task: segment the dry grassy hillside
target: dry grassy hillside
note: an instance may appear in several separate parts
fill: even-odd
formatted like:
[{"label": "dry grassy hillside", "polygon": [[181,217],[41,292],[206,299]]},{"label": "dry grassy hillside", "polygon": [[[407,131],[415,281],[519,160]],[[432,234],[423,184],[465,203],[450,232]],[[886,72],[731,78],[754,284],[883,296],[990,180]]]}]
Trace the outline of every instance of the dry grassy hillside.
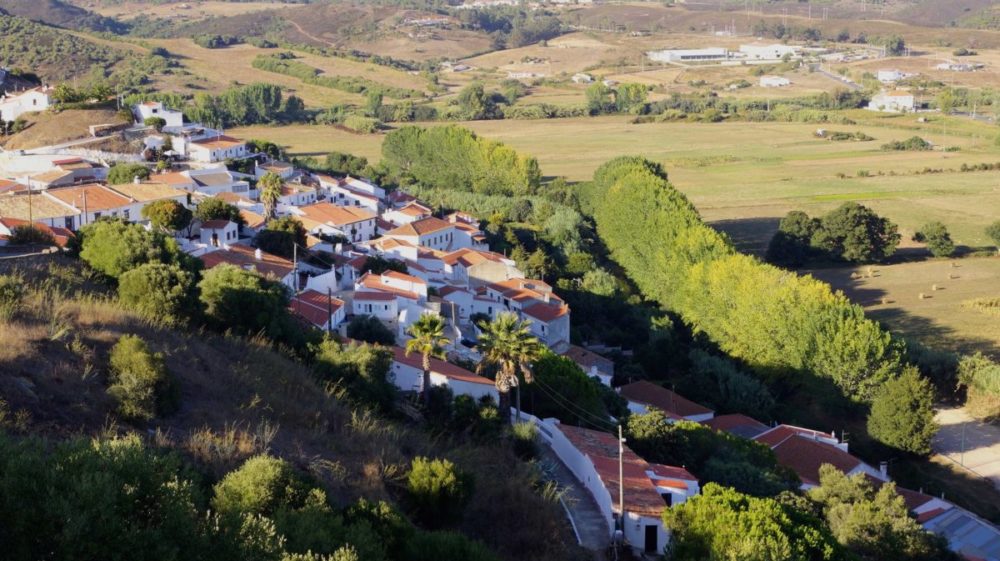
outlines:
[{"label": "dry grassy hillside", "polygon": [[[359,497],[393,500],[413,456],[448,457],[474,474],[477,485],[459,530],[482,541],[507,559],[570,560],[576,551],[572,534],[558,504],[537,494],[538,470],[518,460],[507,446],[434,438],[417,426],[403,424],[351,406],[336,388],[329,388],[315,378],[310,368],[277,352],[264,343],[195,330],[175,330],[153,325],[118,306],[110,289],[73,258],[57,256],[0,262],[0,273],[22,276],[28,289],[24,308],[10,321],[0,322],[0,412],[17,416],[29,432],[56,437],[97,434],[107,430],[138,430],[157,445],[175,449],[216,478],[252,455],[267,450],[312,473],[335,499],[345,502]],[[147,341],[153,351],[163,353],[171,375],[180,387],[180,408],[176,413],[145,426],[117,425],[114,404],[106,392],[107,353],[122,334],[135,334]]]},{"label": "dry grassy hillside", "polygon": [[122,123],[120,116],[113,110],[94,109],[92,110],[67,110],[56,113],[52,112],[31,113],[23,115],[29,124],[28,128],[19,133],[0,139],[0,147],[10,150],[27,149],[56,144],[89,136],[89,127],[93,125]]}]

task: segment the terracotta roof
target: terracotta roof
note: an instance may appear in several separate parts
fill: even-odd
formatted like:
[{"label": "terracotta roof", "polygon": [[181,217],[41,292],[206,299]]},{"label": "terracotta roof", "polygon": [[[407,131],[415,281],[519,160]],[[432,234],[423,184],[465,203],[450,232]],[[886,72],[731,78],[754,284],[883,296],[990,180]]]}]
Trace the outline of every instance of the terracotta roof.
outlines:
[{"label": "terracotta roof", "polygon": [[165,183],[144,182],[138,184],[132,183],[110,186],[116,192],[139,202],[149,202],[158,200],[169,199],[188,195],[185,191],[180,190]]},{"label": "terracotta roof", "polygon": [[586,370],[588,370],[592,367],[596,367],[600,370],[613,370],[615,364],[612,360],[577,345],[571,345],[562,355],[572,360]]},{"label": "terracotta roof", "polygon": [[25,191],[29,188],[27,186],[13,181],[0,178],[0,194],[14,192],[20,192]]},{"label": "terracotta roof", "polygon": [[570,310],[568,305],[556,303],[537,303],[523,310],[525,314],[541,322],[547,323],[569,314]]},{"label": "terracotta roof", "polygon": [[395,300],[396,296],[388,292],[355,292],[354,297],[354,301],[390,301]]},{"label": "terracotta roof", "polygon": [[52,227],[43,223],[38,222],[32,223],[22,219],[5,217],[0,219],[0,224],[3,224],[8,230],[12,231],[16,228],[30,225],[38,230],[46,233],[52,236],[58,246],[63,248],[75,235],[73,232],[65,228],[57,227]]},{"label": "terracotta roof", "polygon": [[294,271],[294,266],[291,261],[269,253],[261,252],[261,259],[257,260],[255,256],[255,249],[245,244],[233,244],[227,249],[222,249],[205,254],[201,258],[207,270],[222,264],[227,263],[245,269],[254,270],[263,275],[270,275],[280,280]]},{"label": "terracotta roof", "polygon": [[[461,367],[439,359],[432,357],[430,359],[431,372],[436,373],[451,379],[477,384],[493,386],[494,382],[484,377],[475,374]],[[407,357],[404,348],[397,346],[393,346],[394,361],[423,371],[422,356],[417,353],[412,353]]]},{"label": "terracotta roof", "polygon": [[298,207],[301,213],[300,218],[319,224],[326,224],[338,227],[375,218],[375,214],[366,209],[354,207],[345,207],[339,206],[326,202],[322,202]]},{"label": "terracotta roof", "polygon": [[728,414],[714,417],[702,423],[717,431],[723,431],[731,433],[744,438],[753,438],[768,430],[768,426],[748,416],[740,414]]},{"label": "terracotta roof", "polygon": [[191,143],[211,149],[223,149],[246,144],[243,140],[225,135],[220,135],[194,141]]},{"label": "terracotta roof", "polygon": [[421,236],[434,233],[455,226],[436,217],[428,217],[410,223],[391,230],[385,233],[386,236],[398,235],[399,236]]},{"label": "terracotta roof", "polygon": [[79,210],[74,209],[58,200],[45,196],[45,192],[38,194],[31,194],[27,192],[13,193],[0,196],[0,216],[13,218],[41,220],[73,216],[81,214]]},{"label": "terracotta roof", "polygon": [[180,172],[171,172],[167,173],[163,173],[151,175],[149,179],[154,182],[176,185],[187,185],[197,183],[189,177]]},{"label": "terracotta roof", "polygon": [[754,439],[772,447],[796,434],[814,439],[819,438],[833,438],[829,433],[788,425],[779,425],[759,435]]},{"label": "terracotta roof", "polygon": [[416,216],[420,217],[429,216],[433,213],[431,209],[417,202],[411,202],[396,211],[409,216]]},{"label": "terracotta roof", "polygon": [[415,292],[406,290],[387,285],[383,283],[378,275],[374,275],[370,273],[366,273],[356,282],[362,287],[371,291],[380,291],[413,300],[419,300],[419,295]]},{"label": "terracotta roof", "polygon": [[438,294],[442,297],[446,297],[453,293],[460,292],[471,294],[468,290],[462,287],[454,286],[446,286],[438,289]]},{"label": "terracotta roof", "polygon": [[[898,494],[902,497],[906,503],[908,509],[912,511],[929,502],[935,499],[932,497],[923,493],[904,488],[897,485],[896,490]],[[880,480],[874,480],[879,484],[883,483]]]},{"label": "terracotta roof", "polygon": [[911,97],[914,95],[910,92],[897,90],[897,91],[888,92],[882,95],[888,97]]},{"label": "terracotta roof", "polygon": [[464,248],[453,251],[442,256],[441,260],[450,265],[454,265],[460,263],[467,267],[488,261],[503,263],[508,260],[503,255],[490,251],[485,251],[468,248]]},{"label": "terracotta roof", "polygon": [[682,467],[670,466],[661,464],[649,463],[650,467],[656,476],[695,482],[699,480],[686,469]]},{"label": "terracotta roof", "polygon": [[772,448],[779,464],[793,470],[803,482],[815,485],[819,485],[819,469],[824,464],[829,464],[846,474],[851,472],[862,463],[859,459],[833,445],[795,434]]},{"label": "terracotta roof", "polygon": [[101,185],[95,184],[88,184],[76,186],[47,189],[46,194],[58,199],[62,202],[82,210],[86,207],[86,213],[99,212],[122,208],[133,204],[129,198]]},{"label": "terracotta roof", "polygon": [[225,229],[231,222],[230,220],[220,219],[205,221],[201,226],[202,229],[216,230]]},{"label": "terracotta roof", "polygon": [[672,413],[681,417],[710,414],[712,410],[691,401],[667,389],[644,380],[622,386],[619,393],[628,400],[654,407],[666,413]]},{"label": "terracotta roof", "polygon": [[83,162],[82,158],[78,157],[73,157],[64,159],[56,160],[52,160],[52,164],[57,166],[73,164]]},{"label": "terracotta roof", "polygon": [[292,195],[298,193],[306,193],[314,191],[313,188],[306,185],[291,183],[283,183],[281,187],[281,196],[287,196]]},{"label": "terracotta roof", "polygon": [[245,196],[237,193],[225,191],[215,194],[214,197],[230,204],[253,204],[252,200]]},{"label": "terracotta roof", "polygon": [[916,519],[918,523],[922,524],[928,521],[949,510],[944,508],[938,507],[925,512],[921,513],[917,515]]},{"label": "terracotta roof", "polygon": [[414,276],[406,274],[393,270],[387,270],[382,273],[382,276],[394,279],[412,283],[426,285],[426,281]]},{"label": "terracotta roof", "polygon": [[331,298],[314,290],[309,289],[302,292],[291,299],[289,309],[316,327],[323,328],[330,320],[331,315],[345,305],[343,301],[337,298]]},{"label": "terracotta roof", "polygon": [[242,216],[246,223],[247,227],[252,228],[256,228],[262,226],[266,223],[266,218],[260,214],[244,209],[240,209],[238,213]]},{"label": "terracotta roof", "polygon": [[71,171],[59,169],[55,169],[30,176],[30,179],[45,184],[50,184],[68,176],[73,175]]}]

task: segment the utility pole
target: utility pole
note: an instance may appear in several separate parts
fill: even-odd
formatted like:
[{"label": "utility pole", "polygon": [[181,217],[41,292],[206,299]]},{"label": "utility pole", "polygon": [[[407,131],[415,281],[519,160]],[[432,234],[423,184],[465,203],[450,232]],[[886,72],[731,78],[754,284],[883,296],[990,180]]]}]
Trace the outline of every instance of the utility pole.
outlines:
[{"label": "utility pole", "polygon": [[327,290],[328,294],[327,310],[328,314],[327,333],[332,334],[333,327],[332,318],[333,313],[332,308],[332,288],[328,286]]},{"label": "utility pole", "polygon": [[619,451],[619,509],[620,513],[619,517],[620,529],[622,532],[622,536],[624,540],[625,521],[624,500],[623,464],[624,442],[621,425],[619,424],[618,429]]},{"label": "utility pole", "polygon": [[298,245],[293,239],[293,287],[296,294],[298,293],[298,284],[297,259],[297,253]]},{"label": "utility pole", "polygon": [[961,450],[960,463],[964,468],[964,463],[965,445],[966,447],[965,440],[965,436],[967,423],[962,423],[962,437]]}]

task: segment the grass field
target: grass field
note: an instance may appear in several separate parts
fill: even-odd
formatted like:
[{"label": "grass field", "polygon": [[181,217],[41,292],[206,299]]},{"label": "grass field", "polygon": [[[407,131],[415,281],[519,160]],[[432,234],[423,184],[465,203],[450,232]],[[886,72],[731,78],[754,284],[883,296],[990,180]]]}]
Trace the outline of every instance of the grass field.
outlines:
[{"label": "grass field", "polygon": [[[576,181],[587,180],[601,163],[622,154],[638,154],[664,163],[675,185],[689,196],[707,220],[732,233],[743,249],[761,251],[781,218],[788,210],[801,209],[813,214],[823,213],[848,200],[860,200],[898,223],[906,239],[927,220],[944,221],[958,243],[976,247],[988,244],[982,228],[999,217],[1000,187],[996,172],[957,172],[963,163],[998,162],[1000,153],[993,145],[993,128],[964,119],[948,119],[947,132],[941,119],[919,124],[914,116],[888,117],[861,111],[853,115],[859,125],[822,125],[829,130],[862,131],[877,139],[871,142],[834,142],[813,137],[817,125],[786,123],[680,123],[630,124],[625,116],[534,121],[482,121],[463,124],[480,134],[503,141],[519,150],[537,156],[544,174]],[[266,138],[288,147],[293,154],[321,154],[334,150],[350,152],[378,161],[382,135],[355,135],[327,127],[294,126],[286,127],[253,127],[231,131],[240,136]],[[940,146],[960,146],[959,152],[885,152],[879,149],[884,142],[908,138],[916,133]],[[916,174],[927,167],[957,171],[929,174]],[[857,177],[858,170],[866,170],[872,177]]]},{"label": "grass field", "polygon": [[181,4],[175,3],[156,4],[128,2],[115,5],[97,6],[90,9],[101,15],[126,21],[141,15],[152,18],[172,19],[182,21],[197,21],[213,17],[220,17],[233,16],[281,8],[284,4],[273,2],[240,2],[203,0],[201,1]]},{"label": "grass field", "polygon": [[[827,282],[864,307],[869,317],[882,321],[893,330],[917,338],[933,347],[964,351],[982,350],[1000,358],[1000,321],[982,312],[963,308],[962,302],[969,299],[986,296],[1000,297],[1000,256],[957,260],[933,260],[874,267],[872,278],[867,276],[868,267],[812,270],[814,276]],[[922,292],[926,298],[918,297]]]}]

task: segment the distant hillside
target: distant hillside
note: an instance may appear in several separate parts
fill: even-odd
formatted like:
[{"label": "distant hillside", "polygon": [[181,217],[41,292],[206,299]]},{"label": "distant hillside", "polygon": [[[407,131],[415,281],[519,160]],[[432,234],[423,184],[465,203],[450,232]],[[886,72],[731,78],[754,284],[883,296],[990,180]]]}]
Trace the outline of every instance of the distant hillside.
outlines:
[{"label": "distant hillside", "polygon": [[23,17],[9,16],[0,18],[0,62],[10,68],[18,68],[32,72],[47,81],[57,81],[89,75],[93,66],[108,69],[129,57],[126,51],[107,47],[84,39],[65,31],[37,23]]},{"label": "distant hillside", "polygon": [[105,17],[61,0],[0,0],[0,7],[7,13],[50,25],[76,30],[121,33],[126,31],[127,26],[113,19]]}]

